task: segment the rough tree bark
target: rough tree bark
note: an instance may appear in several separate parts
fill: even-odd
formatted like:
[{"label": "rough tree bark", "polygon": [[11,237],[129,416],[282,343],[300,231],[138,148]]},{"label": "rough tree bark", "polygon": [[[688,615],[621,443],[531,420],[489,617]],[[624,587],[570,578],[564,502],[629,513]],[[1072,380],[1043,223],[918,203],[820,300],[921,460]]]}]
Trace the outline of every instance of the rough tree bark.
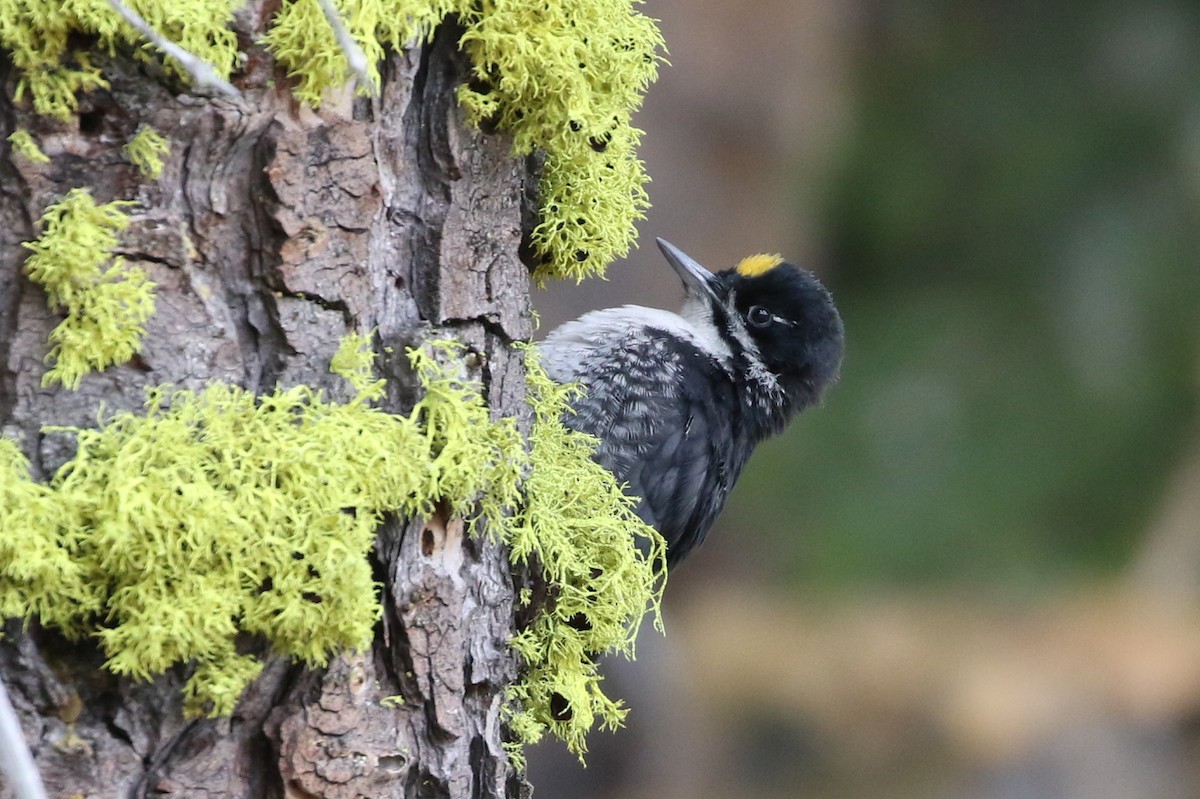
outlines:
[{"label": "rough tree bark", "polygon": [[[23,444],[38,479],[47,479],[72,453],[71,437],[41,433],[42,425],[94,425],[98,410],[140,409],[145,385],[168,383],[192,389],[214,378],[261,391],[301,383],[341,391],[326,369],[339,340],[347,331],[375,329],[394,355],[379,364],[391,383],[388,409],[403,413],[413,402],[414,382],[404,365],[403,348],[438,330],[470,345],[462,369],[482,381],[494,415],[524,414],[522,363],[507,344],[529,337],[528,275],[518,256],[527,168],[502,136],[484,135],[464,122],[453,96],[463,72],[452,30],[441,29],[432,44],[387,58],[379,97],[328,103],[317,113],[297,106],[270,60],[253,42],[266,12],[250,2],[235,24],[249,59],[238,82],[242,103],[196,96],[153,67],[122,57],[100,58],[112,89],[84,94],[77,117],[67,124],[37,116],[13,99],[16,75],[4,64],[0,140],[19,127],[32,132],[52,161],[41,166],[0,151],[0,429]],[[0,666],[51,796],[500,797],[525,792],[501,748],[500,696],[516,669],[505,643],[512,631],[512,584],[505,555],[492,541],[467,539],[453,519],[396,520],[381,529],[376,554],[385,610],[373,651],[339,658],[324,672],[273,659],[228,718],[188,720],[181,715],[180,672],[142,684],[108,675],[94,646],[72,644],[36,625],[7,624],[0,645]],[[45,207],[85,184],[99,201],[137,199],[118,252],[157,282],[157,307],[135,361],[85,377],[78,391],[41,387],[48,334],[57,322],[40,287],[21,276],[24,249]],[[144,181],[119,149],[143,122],[170,138],[171,156],[158,181]]]}]

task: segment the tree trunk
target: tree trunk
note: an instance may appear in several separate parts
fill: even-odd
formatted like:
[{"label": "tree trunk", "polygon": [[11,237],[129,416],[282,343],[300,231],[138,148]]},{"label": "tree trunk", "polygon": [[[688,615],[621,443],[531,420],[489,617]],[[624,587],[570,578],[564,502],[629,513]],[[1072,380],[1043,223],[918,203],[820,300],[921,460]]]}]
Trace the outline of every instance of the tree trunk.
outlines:
[{"label": "tree trunk", "polygon": [[[327,367],[342,335],[377,330],[380,373],[389,379],[388,411],[406,412],[417,390],[403,358],[404,347],[440,334],[468,345],[463,371],[482,382],[493,415],[525,415],[522,362],[507,344],[529,338],[528,274],[518,257],[527,164],[511,156],[507,138],[482,134],[464,122],[453,93],[463,74],[454,31],[443,27],[432,43],[386,59],[379,97],[328,101],[318,112],[299,107],[259,46],[248,44],[241,103],[190,94],[156,68],[122,56],[94,56],[112,87],[82,95],[78,116],[66,124],[37,115],[13,99],[17,75],[5,65],[0,137],[24,128],[40,143],[51,162],[34,164],[5,149],[0,165],[0,430],[23,446],[37,480],[46,480],[73,454],[73,437],[43,431],[44,425],[94,426],[98,414],[142,407],[147,384],[196,388],[213,379],[261,392],[302,383],[345,394]],[[375,559],[385,607],[372,651],[339,656],[327,670],[309,670],[278,657],[270,661],[229,717],[195,720],[181,714],[183,668],[146,683],[115,677],[101,668],[103,657],[95,645],[70,643],[51,630],[10,621],[0,642],[0,668],[51,796],[501,797],[525,792],[502,748],[500,701],[517,668],[511,651],[513,589],[505,552],[491,539],[464,537],[460,519],[394,519],[380,530]],[[157,282],[157,308],[134,360],[84,377],[78,391],[42,387],[48,335],[58,321],[41,288],[21,275],[25,249],[45,208],[77,186],[88,186],[98,201],[137,199],[117,252]],[[171,141],[165,169],[157,181],[145,181],[120,150],[141,123],[151,125]],[[253,41],[258,14],[245,9],[236,26],[243,42]]]}]

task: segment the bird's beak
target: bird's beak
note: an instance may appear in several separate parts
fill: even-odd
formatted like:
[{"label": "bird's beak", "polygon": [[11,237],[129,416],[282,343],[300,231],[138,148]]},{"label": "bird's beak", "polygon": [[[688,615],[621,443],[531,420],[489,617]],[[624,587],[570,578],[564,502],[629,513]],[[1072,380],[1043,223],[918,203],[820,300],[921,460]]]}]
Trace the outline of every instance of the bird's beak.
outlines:
[{"label": "bird's beak", "polygon": [[713,300],[717,299],[718,282],[715,276],[700,264],[678,248],[661,238],[656,238],[656,242],[669,263],[683,283],[685,288],[689,295],[702,296]]}]

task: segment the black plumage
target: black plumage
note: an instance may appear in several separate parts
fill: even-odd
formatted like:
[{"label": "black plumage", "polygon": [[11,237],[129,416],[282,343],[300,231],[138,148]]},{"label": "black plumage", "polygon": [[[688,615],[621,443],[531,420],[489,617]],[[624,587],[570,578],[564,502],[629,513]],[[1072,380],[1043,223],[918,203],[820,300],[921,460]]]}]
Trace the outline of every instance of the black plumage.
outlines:
[{"label": "black plumage", "polygon": [[843,325],[829,294],[814,276],[773,256],[752,256],[734,268],[713,275],[669,243],[658,243],[685,285],[687,297],[681,314],[634,306],[592,312],[553,331],[541,346],[547,370],[556,381],[581,383],[585,391],[563,422],[600,439],[596,458],[641,499],[637,513],[663,535],[668,545],[668,564],[675,564],[702,542],[757,443],[782,429],[795,414],[818,401],[824,389],[836,378],[843,351]]}]

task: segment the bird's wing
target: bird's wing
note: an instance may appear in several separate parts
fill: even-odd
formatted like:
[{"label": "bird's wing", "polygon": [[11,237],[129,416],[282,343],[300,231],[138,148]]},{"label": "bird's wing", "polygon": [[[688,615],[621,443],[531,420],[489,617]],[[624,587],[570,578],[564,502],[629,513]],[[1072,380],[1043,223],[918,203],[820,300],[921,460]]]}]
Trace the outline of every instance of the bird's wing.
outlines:
[{"label": "bird's wing", "polygon": [[628,494],[642,498],[637,513],[664,536],[668,544],[671,563],[676,561],[700,543],[723,505],[736,470],[729,464],[734,407],[732,386],[713,359],[690,344],[675,339],[628,337],[593,353],[569,369],[563,369],[563,361],[550,357],[552,377],[563,382],[580,381],[586,393],[571,403],[575,412],[564,419],[566,425],[600,438],[596,459],[627,485]]}]

